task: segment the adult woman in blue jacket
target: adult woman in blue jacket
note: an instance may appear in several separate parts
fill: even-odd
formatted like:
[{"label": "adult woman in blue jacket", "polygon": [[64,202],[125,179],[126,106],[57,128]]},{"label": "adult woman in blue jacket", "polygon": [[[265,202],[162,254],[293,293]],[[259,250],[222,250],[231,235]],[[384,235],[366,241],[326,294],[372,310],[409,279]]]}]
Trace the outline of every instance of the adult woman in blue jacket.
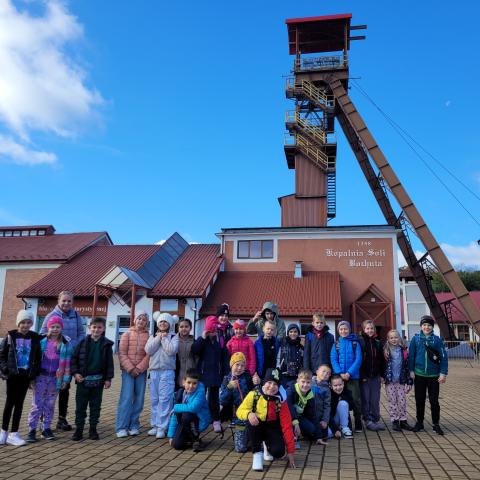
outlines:
[{"label": "adult woman in blue jacket", "polygon": [[439,391],[439,385],[445,383],[448,372],[448,356],[442,339],[433,333],[434,320],[430,315],[426,315],[421,318],[420,324],[421,332],[417,333],[412,339],[409,346],[409,368],[411,377],[414,381],[417,423],[411,431],[418,432],[424,429],[424,420],[426,395],[427,390],[431,408],[432,422],[434,431],[439,435],[443,435],[444,433],[439,424],[440,418]]},{"label": "adult woman in blue jacket", "polygon": [[354,405],[355,431],[362,432],[361,411],[361,398],[359,381],[360,377],[360,369],[362,361],[362,353],[360,344],[356,335],[351,333],[351,328],[349,322],[345,321],[340,321],[337,328],[339,337],[332,347],[330,356],[333,373],[342,377],[345,383],[345,388],[351,392],[354,400]]}]

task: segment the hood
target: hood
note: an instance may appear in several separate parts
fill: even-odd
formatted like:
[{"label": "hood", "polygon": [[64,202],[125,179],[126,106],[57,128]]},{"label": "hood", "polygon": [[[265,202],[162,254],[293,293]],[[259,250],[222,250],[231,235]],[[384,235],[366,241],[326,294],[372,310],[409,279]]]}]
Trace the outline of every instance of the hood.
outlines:
[{"label": "hood", "polygon": [[358,338],[356,334],[352,333],[351,333],[346,337],[339,337],[339,340],[345,340],[354,341],[358,341]]},{"label": "hood", "polygon": [[262,308],[262,317],[266,318],[265,317],[265,310],[271,310],[275,315],[275,319],[278,315],[278,305],[270,301],[266,301],[268,302],[265,302]]}]

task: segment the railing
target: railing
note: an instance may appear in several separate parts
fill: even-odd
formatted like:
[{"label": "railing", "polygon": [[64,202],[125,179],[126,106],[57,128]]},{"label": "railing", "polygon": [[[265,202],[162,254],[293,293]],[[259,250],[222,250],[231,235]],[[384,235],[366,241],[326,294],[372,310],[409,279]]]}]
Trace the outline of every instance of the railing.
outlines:
[{"label": "railing", "polygon": [[286,84],[286,90],[292,92],[290,93],[295,94],[296,90],[301,90],[306,97],[312,100],[318,104],[322,105],[328,108],[333,108],[335,105],[335,100],[333,95],[328,95],[318,88],[312,83],[306,80],[296,81],[295,77],[287,77]]},{"label": "railing", "polygon": [[311,160],[318,166],[324,170],[329,171],[335,169],[335,157],[329,156],[324,152],[316,147],[317,146],[310,144],[306,138],[299,134],[294,135],[295,145]]},{"label": "railing", "polygon": [[335,69],[344,68],[347,66],[347,62],[343,54],[338,55],[334,55],[317,57],[302,57],[295,59],[294,68],[295,71],[305,71],[320,70]]},{"label": "railing", "polygon": [[445,341],[445,346],[447,350],[448,354],[449,361],[458,361],[465,362],[465,366],[473,366],[473,364],[480,364],[480,342],[468,341]]},{"label": "railing", "polygon": [[311,136],[315,138],[317,141],[323,145],[327,142],[327,138],[325,133],[321,126],[312,124],[305,118],[301,117],[300,112],[296,111],[287,111],[285,117],[285,123],[294,123],[298,124],[301,128]]}]

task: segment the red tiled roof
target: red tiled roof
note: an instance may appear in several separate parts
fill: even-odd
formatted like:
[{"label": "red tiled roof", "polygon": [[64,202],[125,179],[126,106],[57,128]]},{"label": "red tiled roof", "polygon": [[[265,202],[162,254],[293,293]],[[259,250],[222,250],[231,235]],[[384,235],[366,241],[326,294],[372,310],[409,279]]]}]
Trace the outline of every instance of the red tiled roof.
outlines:
[{"label": "red tiled roof", "polygon": [[[452,300],[452,304],[453,308],[451,310],[453,323],[469,323],[469,322],[459,302],[452,293],[448,292],[441,292],[435,294],[440,304]],[[480,291],[470,291],[469,294],[473,301],[480,307]]]},{"label": "red tiled roof", "polygon": [[84,233],[56,234],[41,236],[11,237],[0,237],[0,262],[44,261],[67,261],[91,245],[105,237],[106,242],[110,244],[111,242],[107,232],[88,232]]},{"label": "red tiled roof", "polygon": [[318,310],[329,316],[342,316],[340,284],[340,276],[338,272],[324,272],[304,271],[302,280],[294,278],[293,271],[288,272],[221,272],[213,287],[212,291],[202,309],[201,314],[214,314],[217,306],[224,302],[229,303],[231,315],[252,315],[262,306],[265,301],[272,301],[279,304],[279,316],[300,316],[311,315]]},{"label": "red tiled roof", "polygon": [[155,297],[200,297],[204,295],[207,288],[211,282],[214,276],[218,272],[224,258],[219,256],[220,250],[220,244],[194,244],[189,246],[176,262],[160,280],[151,291],[151,295]]},{"label": "red tiled roof", "polygon": [[72,291],[77,296],[93,296],[95,283],[100,280],[114,265],[126,267],[133,270],[138,268],[155,253],[163,247],[160,245],[111,245],[107,246],[93,246],[67,264],[61,266],[47,275],[42,279],[16,296],[21,297],[48,297],[57,296],[59,291],[66,290]]}]

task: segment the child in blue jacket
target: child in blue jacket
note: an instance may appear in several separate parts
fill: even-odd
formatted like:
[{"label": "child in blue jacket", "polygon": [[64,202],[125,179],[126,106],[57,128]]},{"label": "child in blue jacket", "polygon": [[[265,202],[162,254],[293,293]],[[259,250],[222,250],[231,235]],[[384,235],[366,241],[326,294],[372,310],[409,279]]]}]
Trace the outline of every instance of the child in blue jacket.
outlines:
[{"label": "child in blue jacket", "polygon": [[275,334],[275,323],[268,321],[266,321],[263,326],[263,333],[259,335],[254,345],[256,357],[256,367],[258,376],[263,379],[263,377],[268,369],[275,369],[276,367],[277,357],[279,349],[279,341]]},{"label": "child in blue jacket", "polygon": [[178,390],[175,395],[175,402],[172,415],[169,423],[168,434],[170,445],[177,450],[183,450],[191,445],[195,453],[203,450],[204,446],[200,438],[200,433],[208,427],[211,421],[209,407],[205,395],[205,389],[203,385],[199,380],[199,374],[193,369],[189,369],[186,373],[183,382],[183,387]]},{"label": "child in blue jacket", "polygon": [[445,383],[448,372],[448,357],[442,339],[433,333],[434,324],[434,320],[430,315],[426,315],[421,318],[420,324],[421,332],[417,333],[412,339],[409,346],[409,368],[411,377],[414,381],[417,423],[411,431],[418,432],[424,429],[424,419],[426,395],[427,391],[430,403],[433,429],[438,435],[443,435],[444,433],[439,424],[440,418],[439,391],[439,385]]},{"label": "child in blue jacket", "polygon": [[345,388],[351,392],[354,402],[355,431],[362,432],[361,409],[361,398],[359,381],[360,377],[360,369],[362,361],[362,353],[358,338],[355,334],[350,333],[351,329],[349,322],[345,321],[340,321],[337,328],[339,337],[331,349],[331,362],[333,374],[341,376],[345,383]]}]

